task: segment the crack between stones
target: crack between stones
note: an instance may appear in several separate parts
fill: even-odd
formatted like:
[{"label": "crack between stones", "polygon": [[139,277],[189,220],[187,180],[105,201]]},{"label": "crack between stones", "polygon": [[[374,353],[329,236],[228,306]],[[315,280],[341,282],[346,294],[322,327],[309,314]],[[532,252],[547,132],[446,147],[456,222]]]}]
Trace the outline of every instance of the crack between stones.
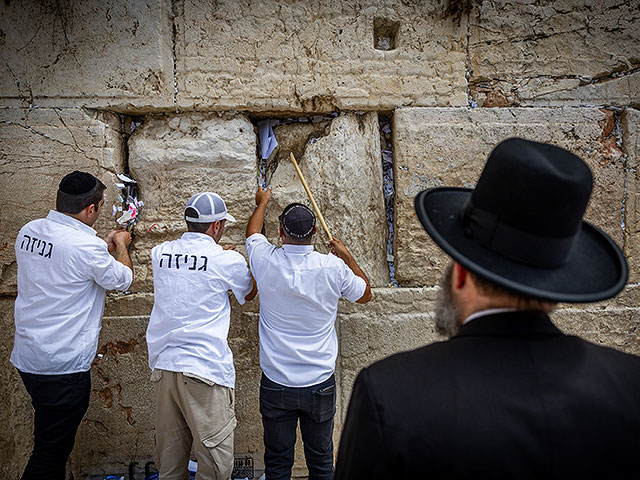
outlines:
[{"label": "crack between stones", "polygon": [[395,277],[395,186],[392,133],[392,115],[386,116],[379,113],[378,118],[381,153],[381,157],[383,176],[383,193],[385,208],[385,216],[387,221],[388,233],[386,251],[386,256],[389,272],[389,287],[401,287]]},{"label": "crack between stones", "polygon": [[67,143],[63,142],[33,128],[33,127],[19,123],[10,121],[6,121],[2,120],[4,121],[0,121],[0,124],[16,126],[37,135],[47,139],[64,146],[69,147],[84,154],[86,158],[92,160],[97,160],[94,158],[88,157],[85,152],[80,149],[77,145],[77,143],[74,145]]},{"label": "crack between stones", "polygon": [[30,87],[27,87],[29,94],[28,98],[23,91],[20,82],[15,74],[15,73],[7,61],[3,57],[3,62],[11,74],[11,75],[18,90],[19,97],[21,101],[28,105],[28,108],[31,109],[33,105],[33,93]]},{"label": "crack between stones", "polygon": [[472,107],[477,106],[471,97],[471,87],[470,82],[471,78],[470,55],[471,31],[471,24],[470,13],[467,14],[466,31],[466,49],[465,66],[466,88],[467,100],[467,104]]},{"label": "crack between stones", "polygon": [[[603,83],[634,74],[640,72],[640,66],[622,70],[614,70],[596,75],[590,78],[580,75],[536,75],[530,76],[523,80],[525,85],[535,79],[563,80],[567,79],[574,80],[578,80],[580,83],[578,87]],[[481,78],[473,80],[469,82],[469,87],[487,88],[491,88],[491,83],[509,82],[505,79],[493,77],[494,78]],[[563,88],[558,90],[548,91],[534,96],[534,97],[547,95],[553,93],[572,89]]]},{"label": "crack between stones", "polygon": [[173,101],[175,112],[178,113],[178,108],[177,99],[179,91],[178,90],[177,67],[177,56],[176,52],[177,38],[176,11],[176,0],[171,0],[171,7],[172,29],[172,50],[173,72],[173,85],[174,89],[173,96]]},{"label": "crack between stones", "polygon": [[633,173],[633,169],[629,166],[629,156],[625,153],[624,136],[622,131],[621,116],[621,111],[614,111],[614,127],[612,132],[616,139],[616,143],[623,153],[624,157],[624,163],[623,167],[624,173],[623,191],[620,210],[621,212],[621,225],[620,225],[622,232],[622,248],[625,252],[627,243],[626,226],[626,217],[627,201],[629,194],[628,190],[629,180],[629,176]]},{"label": "crack between stones", "polygon": [[59,110],[55,108],[51,109],[56,113],[56,115],[60,121],[69,133],[78,151],[82,152],[84,156],[88,159],[90,159],[90,158],[86,153],[79,145],[73,133],[60,114]]}]

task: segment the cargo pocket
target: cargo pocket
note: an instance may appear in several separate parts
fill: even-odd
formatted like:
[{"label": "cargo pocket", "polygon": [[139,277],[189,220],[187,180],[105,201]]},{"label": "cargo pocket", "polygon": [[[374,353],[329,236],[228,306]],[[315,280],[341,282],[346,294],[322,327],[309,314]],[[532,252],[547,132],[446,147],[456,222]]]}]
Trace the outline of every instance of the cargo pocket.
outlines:
[{"label": "cargo pocket", "polygon": [[317,389],[312,392],[313,406],[312,417],[315,422],[320,423],[332,419],[336,411],[336,388],[335,383],[328,386]]},{"label": "cargo pocket", "polygon": [[153,382],[159,382],[162,377],[162,370],[158,369],[153,369],[150,377],[150,381]]},{"label": "cargo pocket", "polygon": [[232,415],[217,431],[204,437],[201,441],[207,448],[211,449],[215,448],[228,438],[229,436],[234,430],[237,425],[237,420],[235,415]]}]

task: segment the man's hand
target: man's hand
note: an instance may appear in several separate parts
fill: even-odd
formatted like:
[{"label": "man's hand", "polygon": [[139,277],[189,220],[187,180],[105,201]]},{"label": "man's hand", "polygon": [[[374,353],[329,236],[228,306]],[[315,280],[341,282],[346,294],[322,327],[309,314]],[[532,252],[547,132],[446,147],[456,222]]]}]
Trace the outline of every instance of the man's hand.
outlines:
[{"label": "man's hand", "polygon": [[264,187],[259,187],[259,188],[256,194],[255,199],[256,205],[260,206],[260,205],[264,203],[264,204],[268,203],[271,197],[271,186],[269,186],[265,189]]},{"label": "man's hand", "polygon": [[236,246],[234,245],[226,245],[222,246],[223,250],[236,250]]},{"label": "man's hand", "polygon": [[132,240],[130,233],[124,230],[123,230],[113,232],[112,238],[112,242],[115,246],[115,248],[122,247],[127,248],[130,244]]},{"label": "man's hand", "polygon": [[111,230],[108,236],[104,237],[104,241],[107,242],[107,247],[109,250],[109,252],[113,252],[116,248],[116,245],[114,241],[113,242],[113,237],[118,233],[127,233],[127,235],[129,235],[129,240],[125,246],[125,247],[129,245],[130,242],[131,244],[131,235],[128,234],[125,230]]},{"label": "man's hand", "polygon": [[104,240],[107,244],[108,248],[108,251],[111,252],[116,249],[116,245],[113,241],[113,236],[119,231],[123,231],[121,230],[113,230],[109,232],[109,233],[104,239]]},{"label": "man's hand", "polygon": [[344,244],[336,237],[332,235],[332,239],[329,241],[328,245],[331,249],[331,253],[337,256],[342,259],[346,263],[347,258],[351,257],[351,256]]},{"label": "man's hand", "polygon": [[331,240],[330,240],[328,245],[331,249],[331,253],[337,256],[344,261],[344,262],[352,271],[356,275],[362,278],[366,284],[366,288],[362,297],[356,301],[359,303],[366,303],[373,297],[368,279],[353,257],[342,242],[337,237],[333,236]]},{"label": "man's hand", "polygon": [[251,217],[250,218],[245,231],[247,238],[255,233],[259,233],[262,231],[266,209],[268,203],[271,197],[271,186],[265,188],[260,186],[255,196],[256,207]]}]

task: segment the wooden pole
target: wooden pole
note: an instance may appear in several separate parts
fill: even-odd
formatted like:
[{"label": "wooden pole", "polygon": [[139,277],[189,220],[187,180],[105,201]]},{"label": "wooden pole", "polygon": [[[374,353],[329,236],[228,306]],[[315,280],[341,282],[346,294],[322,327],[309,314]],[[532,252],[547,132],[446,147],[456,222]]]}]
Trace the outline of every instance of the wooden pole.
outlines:
[{"label": "wooden pole", "polygon": [[300,169],[298,164],[292,152],[291,151],[290,155],[294,166],[304,188],[307,194],[312,205],[316,215],[320,221],[320,222],[330,241],[333,238],[315,201],[309,188]]}]

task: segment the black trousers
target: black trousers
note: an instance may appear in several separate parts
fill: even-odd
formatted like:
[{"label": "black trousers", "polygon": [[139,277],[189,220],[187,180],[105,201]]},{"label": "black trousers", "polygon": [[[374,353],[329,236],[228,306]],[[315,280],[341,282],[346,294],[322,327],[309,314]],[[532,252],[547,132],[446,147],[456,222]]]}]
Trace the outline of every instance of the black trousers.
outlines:
[{"label": "black trousers", "polygon": [[336,404],[336,389],[334,376],[319,384],[308,387],[299,388],[287,387],[272,381],[263,374],[260,389],[260,407],[264,430],[265,456],[265,471],[267,480],[279,480],[290,479],[294,458],[294,450],[296,438],[296,428],[299,420],[307,466],[309,471],[309,480],[330,480],[333,476],[333,442],[332,437]]},{"label": "black trousers", "polygon": [[91,388],[90,371],[84,372],[59,375],[43,375],[19,372],[27,391],[31,397],[35,412],[34,425],[34,447],[21,480],[41,480],[45,478],[52,480],[64,480],[67,460],[73,448],[77,429],[88,408]]}]

